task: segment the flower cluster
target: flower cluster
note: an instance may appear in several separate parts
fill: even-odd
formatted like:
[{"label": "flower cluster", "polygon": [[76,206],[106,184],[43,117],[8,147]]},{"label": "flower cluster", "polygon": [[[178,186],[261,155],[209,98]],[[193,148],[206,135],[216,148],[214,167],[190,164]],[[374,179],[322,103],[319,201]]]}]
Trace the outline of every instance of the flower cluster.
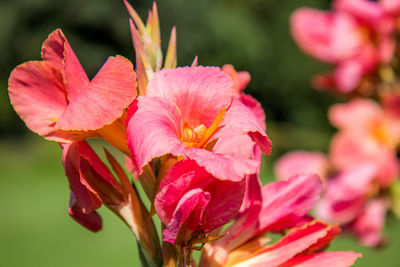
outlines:
[{"label": "flower cluster", "polygon": [[310,8],[302,8],[294,12],[291,19],[291,25],[293,37],[300,47],[308,54],[333,66],[333,70],[327,73],[314,76],[314,86],[321,89],[330,88],[342,93],[354,91],[360,94],[371,94],[375,92],[374,83],[384,83],[393,79],[392,71],[398,64],[392,57],[398,54],[398,45],[396,37],[399,32],[397,21],[400,15],[400,1],[394,0],[381,0],[377,1],[361,0],[335,0],[331,11],[323,11]]},{"label": "flower cluster", "polygon": [[[138,239],[143,266],[195,266],[191,251],[205,247],[199,266],[312,266],[329,262],[337,266],[349,266],[361,255],[351,252],[321,252],[340,231],[338,225],[328,225],[307,215],[318,199],[322,189],[321,180],[315,175],[296,176],[287,181],[271,183],[261,188],[258,176],[262,154],[270,154],[271,143],[266,134],[265,115],[260,103],[243,91],[250,81],[248,72],[238,72],[229,64],[222,68],[198,66],[196,58],[192,66],[177,67],[175,27],[172,31],[167,53],[163,60],[157,9],[155,3],[145,24],[126,0],[126,6],[131,17],[130,24],[136,56],[135,69],[129,60],[120,56],[110,57],[92,80],[88,78],[62,31],[58,29],[51,33],[42,46],[42,60],[24,63],[13,70],[9,79],[9,92],[11,103],[28,128],[47,139],[58,143],[62,150],[62,160],[71,191],[69,213],[73,219],[91,231],[97,232],[102,228],[101,218],[97,211],[103,204],[124,221]],[[126,167],[133,178],[132,181],[117,160],[109,151],[105,150],[106,165],[90,145],[90,138],[99,138],[113,146],[125,156]],[[162,243],[160,241],[152,218],[156,213],[162,222]],[[273,244],[269,238],[262,236],[266,233],[284,233],[289,231],[283,238]],[[141,186],[151,203],[148,208],[137,192],[136,186]],[[221,230],[229,221],[235,221],[229,228]]]},{"label": "flower cluster", "polygon": [[399,215],[399,180],[400,163],[398,156],[400,142],[399,85],[398,53],[399,47],[396,37],[399,32],[397,21],[400,15],[400,1],[336,0],[331,11],[321,11],[308,8],[302,8],[294,12],[291,20],[294,39],[305,52],[319,59],[334,65],[334,69],[331,73],[318,76],[315,85],[319,88],[328,86],[347,97],[348,102],[332,105],[328,115],[331,124],[339,130],[330,141],[329,156],[316,152],[297,151],[286,154],[276,163],[276,174],[279,179],[285,180],[297,174],[316,173],[324,180],[324,194],[316,210],[317,217],[332,223],[338,223],[358,237],[364,246],[376,246],[384,244],[382,233],[387,212],[390,208],[395,214]]}]

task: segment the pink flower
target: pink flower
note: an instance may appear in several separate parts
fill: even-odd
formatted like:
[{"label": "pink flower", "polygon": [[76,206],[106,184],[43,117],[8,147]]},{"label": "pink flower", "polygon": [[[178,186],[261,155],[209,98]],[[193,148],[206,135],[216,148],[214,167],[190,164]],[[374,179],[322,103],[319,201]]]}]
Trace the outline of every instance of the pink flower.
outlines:
[{"label": "pink flower", "polygon": [[245,180],[235,182],[218,180],[200,167],[193,160],[185,160],[177,163],[167,172],[160,185],[160,190],[156,197],[155,206],[157,213],[164,224],[166,224],[166,228],[163,232],[163,240],[168,242],[181,244],[193,232],[206,234],[215,229],[225,224],[235,217],[242,203],[245,187]]},{"label": "pink flower", "polygon": [[333,87],[339,91],[345,93],[352,91],[359,85],[363,77],[371,73],[376,70],[380,63],[388,63],[393,56],[394,48],[394,34],[396,19],[383,8],[380,3],[376,3],[365,0],[338,0],[334,2],[334,9],[328,12],[316,10],[309,8],[303,8],[294,12],[291,18],[291,24],[292,34],[295,40],[304,51],[315,58],[333,65],[335,69],[330,73],[319,75],[314,79],[314,85],[320,88]]},{"label": "pink flower", "polygon": [[214,146],[222,139],[231,137],[248,135],[261,149],[265,153],[270,153],[270,142],[268,138],[254,114],[233,95],[233,89],[232,80],[217,67],[185,67],[174,69],[166,69],[155,73],[154,78],[150,80],[146,90],[146,96],[140,96],[131,109],[133,115],[129,121],[127,130],[128,142],[133,161],[140,175],[143,167],[154,158],[169,154],[194,160],[198,165],[217,178],[223,180],[238,181],[243,179],[245,175],[255,173],[258,166],[257,162],[251,159],[225,155],[214,150]]},{"label": "pink flower", "polygon": [[49,140],[68,143],[74,140],[97,136],[101,136],[120,149],[127,152],[127,147],[124,138],[125,133],[123,127],[118,119],[124,115],[125,109],[136,98],[136,76],[131,63],[126,59],[120,56],[110,57],[92,80],[89,80],[61,30],[57,29],[53,32],[43,44],[42,49],[42,61],[30,61],[15,68],[12,72],[9,79],[9,93],[11,102],[19,116],[26,124],[28,128]]},{"label": "pink flower", "polygon": [[327,156],[321,153],[317,152],[298,151],[294,151],[286,154],[281,157],[275,164],[275,171],[276,177],[280,180],[286,180],[294,176],[302,174],[316,174],[324,181],[326,180],[330,166]]},{"label": "pink flower", "polygon": [[361,243],[365,246],[375,247],[384,243],[384,238],[382,234],[383,229],[385,221],[385,217],[388,206],[388,201],[382,198],[378,198],[369,201],[366,205],[365,210],[354,222],[351,226],[356,235],[360,237]]},{"label": "pink flower", "polygon": [[331,144],[331,160],[332,164],[336,169],[345,171],[353,166],[363,164],[369,164],[376,167],[379,180],[381,186],[385,187],[389,185],[396,179],[399,172],[399,167],[396,155],[396,149],[399,142],[399,120],[389,115],[371,100],[356,99],[348,103],[335,105],[330,109],[329,114],[330,119],[333,125],[339,128],[339,132],[333,138]]},{"label": "pink flower", "polygon": [[355,166],[349,170],[340,174],[335,177],[330,179],[327,184],[326,189],[316,211],[318,218],[329,223],[346,224],[351,222],[364,212],[366,203],[369,196],[375,189],[374,181],[376,176],[376,169],[372,166],[366,164]]},{"label": "pink flower", "polygon": [[[246,194],[242,209],[236,220],[225,232],[223,238],[206,245],[199,266],[314,266],[329,261],[332,266],[351,266],[360,255],[352,252],[319,252],[341,231],[337,226],[330,226],[318,221],[312,221],[306,214],[311,209],[318,199],[321,192],[321,183],[316,175],[308,175],[294,177],[286,181],[275,182],[265,186],[261,189],[256,175],[251,175],[248,181]],[[281,232],[290,228],[289,233],[276,243],[265,246],[271,240],[263,235],[268,232]]]}]

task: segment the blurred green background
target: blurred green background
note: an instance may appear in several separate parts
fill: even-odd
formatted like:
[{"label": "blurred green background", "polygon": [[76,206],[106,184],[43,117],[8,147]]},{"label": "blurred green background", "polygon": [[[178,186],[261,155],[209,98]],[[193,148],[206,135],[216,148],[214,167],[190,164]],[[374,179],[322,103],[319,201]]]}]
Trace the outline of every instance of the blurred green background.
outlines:
[{"label": "blurred green background", "polygon": [[[57,0],[22,0],[4,1],[0,5],[0,167],[0,266],[138,266],[135,240],[128,229],[106,209],[101,210],[104,222],[103,230],[95,235],[75,223],[67,214],[69,194],[67,182],[61,163],[61,151],[55,143],[47,142],[27,130],[10,105],[7,93],[7,81],[10,71],[17,65],[29,60],[40,60],[40,45],[55,28],[61,27],[88,74],[91,78],[110,55],[120,54],[134,61],[134,54],[128,26],[128,15],[121,0]],[[266,160],[263,179],[272,179],[272,162],[284,152],[292,149],[327,150],[329,138],[334,131],[325,118],[328,106],[340,100],[329,93],[314,91],[309,84],[309,77],[327,67],[303,55],[290,38],[288,19],[292,11],[301,6],[329,8],[330,0],[246,0],[160,0],[158,4],[164,49],[167,44],[171,27],[176,24],[178,39],[178,65],[189,65],[197,54],[200,64],[221,66],[227,63],[233,64],[237,69],[250,71],[253,80],[246,91],[261,101],[267,116],[268,133],[273,143],[273,153]],[[399,266],[400,232],[400,223],[389,217],[386,229],[389,247],[377,250],[362,248],[348,237],[340,237],[330,246],[332,250],[351,250],[362,252],[364,256],[354,266]],[[147,17],[147,11],[151,6],[151,1],[130,1],[143,18]]]}]

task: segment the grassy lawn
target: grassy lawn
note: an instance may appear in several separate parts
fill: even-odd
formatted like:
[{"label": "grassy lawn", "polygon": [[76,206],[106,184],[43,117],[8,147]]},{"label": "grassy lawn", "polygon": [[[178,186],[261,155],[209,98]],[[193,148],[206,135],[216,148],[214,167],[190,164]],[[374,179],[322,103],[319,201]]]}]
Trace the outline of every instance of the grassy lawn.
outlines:
[{"label": "grassy lawn", "polygon": [[[68,186],[61,163],[61,151],[55,143],[43,141],[40,137],[32,136],[27,140],[22,141],[4,140],[0,142],[0,206],[2,213],[0,220],[0,266],[10,267],[19,266],[45,267],[64,266],[105,266],[139,266],[135,238],[125,225],[106,209],[100,209],[103,219],[103,230],[96,234],[91,233],[73,221],[67,213],[69,194]],[[400,260],[400,223],[394,220],[389,220],[386,231],[391,245],[384,249],[376,250],[362,248],[349,238],[341,237],[332,244],[330,250],[353,250],[363,253],[363,258],[354,266],[375,266],[398,267]]]}]

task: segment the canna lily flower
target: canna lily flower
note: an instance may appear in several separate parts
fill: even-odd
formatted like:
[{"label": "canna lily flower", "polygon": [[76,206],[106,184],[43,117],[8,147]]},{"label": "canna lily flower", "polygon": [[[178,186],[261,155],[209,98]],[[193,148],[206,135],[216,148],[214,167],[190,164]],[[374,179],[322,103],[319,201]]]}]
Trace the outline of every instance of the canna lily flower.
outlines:
[{"label": "canna lily flower", "polygon": [[271,145],[268,138],[257,119],[249,109],[233,96],[233,89],[232,80],[217,67],[184,67],[175,69],[167,69],[157,72],[147,86],[146,96],[140,96],[130,112],[133,114],[128,123],[127,129],[128,143],[133,161],[139,173],[143,172],[143,167],[153,159],[167,154],[194,160],[201,167],[219,180],[239,181],[243,179],[245,175],[255,173],[259,163],[250,159],[221,154],[213,148],[221,139],[238,136],[247,135],[261,148],[262,152],[269,154]]},{"label": "canna lily flower", "polygon": [[359,165],[328,180],[325,192],[316,210],[318,218],[329,223],[348,224],[354,220],[364,211],[367,200],[375,190],[376,169],[372,166],[366,164],[364,165]]},{"label": "canna lily flower", "polygon": [[388,206],[388,202],[382,198],[377,198],[376,177],[376,170],[373,166],[367,165],[361,166],[354,166],[354,168],[331,178],[327,184],[326,191],[316,209],[316,214],[319,219],[332,223],[336,223],[340,224],[347,230],[357,236],[362,245],[373,247],[383,244],[384,239],[382,232],[385,220],[385,216]]},{"label": "canna lily flower", "polygon": [[120,56],[110,57],[92,80],[90,81],[61,30],[57,28],[42,45],[42,61],[30,61],[15,68],[10,75],[8,88],[11,102],[17,113],[26,124],[28,128],[49,140],[66,143],[91,137],[100,136],[122,151],[128,153],[125,137],[125,132],[122,119],[125,115],[125,110],[136,97],[136,76],[131,63],[126,59]]},{"label": "canna lily flower", "polygon": [[376,70],[380,64],[386,64],[391,60],[394,50],[394,34],[396,18],[385,11],[381,4],[363,0],[336,0],[332,11],[321,11],[309,8],[303,8],[294,12],[291,18],[291,28],[293,37],[299,46],[308,54],[320,60],[333,65],[334,69],[332,73],[318,75],[314,80],[314,85],[318,88],[335,87],[339,92],[347,93],[359,86],[364,76],[368,75]]},{"label": "canna lily flower", "polygon": [[[256,175],[251,175],[248,180],[245,198],[241,212],[237,217],[235,222],[226,230],[222,238],[206,245],[201,259],[200,266],[313,266],[329,262],[333,266],[351,266],[360,254],[349,252],[321,252],[340,231],[339,226],[330,226],[318,221],[311,220],[307,213],[318,200],[322,187],[319,178],[314,175],[307,175],[297,176],[285,181],[274,182],[261,188]],[[282,239],[273,244],[268,244],[272,239],[264,237],[264,233],[280,232],[290,230]]]},{"label": "canna lily flower", "polygon": [[375,247],[384,244],[385,240],[382,233],[385,222],[385,217],[389,202],[384,198],[371,199],[367,204],[364,211],[350,226],[354,233],[359,237],[360,241],[364,246]]},{"label": "canna lily flower", "polygon": [[212,176],[203,168],[198,166],[194,160],[185,160],[177,163],[168,170],[160,185],[160,190],[157,195],[155,201],[155,208],[162,222],[167,226],[163,233],[163,240],[183,246],[192,237],[193,242],[193,236],[204,235],[219,227],[224,225],[236,216],[242,203],[245,187],[245,180],[236,182],[228,181],[222,181]]},{"label": "canna lily flower", "polygon": [[398,161],[396,154],[396,150],[400,140],[399,139],[400,121],[383,110],[375,103],[371,100],[355,99],[348,103],[334,105],[329,112],[329,117],[333,125],[339,128],[339,132],[333,137],[331,144],[331,161],[334,168],[340,171],[345,171],[354,166],[362,164],[368,164],[376,167],[379,184],[383,187],[387,187],[397,178],[399,171]]}]

